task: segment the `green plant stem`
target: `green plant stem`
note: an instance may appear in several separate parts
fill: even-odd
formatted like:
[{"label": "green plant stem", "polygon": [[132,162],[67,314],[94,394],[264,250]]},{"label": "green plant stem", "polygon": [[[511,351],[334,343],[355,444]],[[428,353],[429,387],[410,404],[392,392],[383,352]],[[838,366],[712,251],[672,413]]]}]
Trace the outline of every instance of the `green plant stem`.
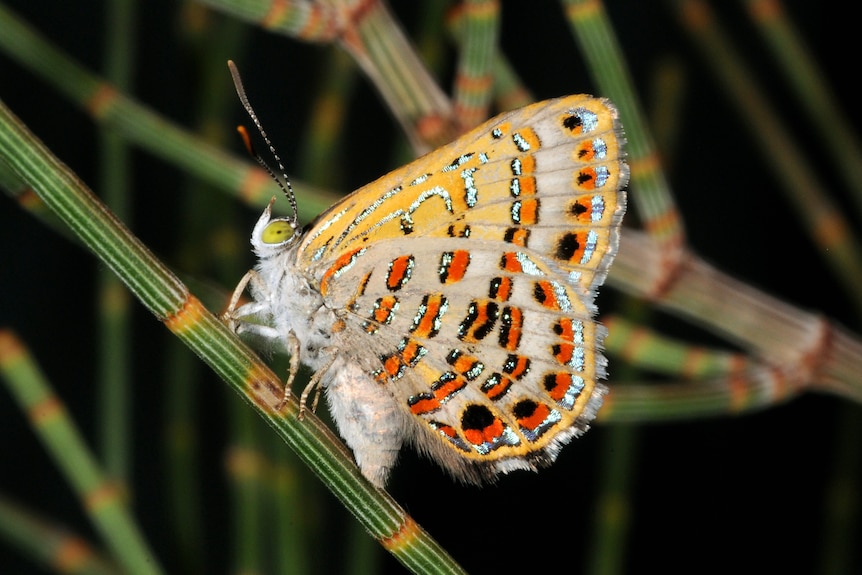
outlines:
[{"label": "green plant stem", "polygon": [[818,132],[822,141],[856,203],[857,214],[862,216],[862,146],[852,130],[852,123],[838,105],[836,97],[803,39],[778,0],[743,0],[781,70],[792,84],[794,93],[805,107],[810,118],[816,119],[811,124]]},{"label": "green plant stem", "polygon": [[667,285],[659,297],[645,290],[645,286],[656,285],[657,279],[650,275],[662,275],[660,246],[648,236],[635,230],[624,229],[619,251],[607,283],[638,297],[652,299],[656,305],[726,338],[767,363],[785,368],[792,365],[797,375],[805,375],[814,389],[833,392],[858,401],[862,396],[862,383],[857,375],[862,372],[862,341],[839,326],[815,314],[800,310],[778,299],[755,289],[717,270],[693,254],[685,253],[671,285]]},{"label": "green plant stem", "polygon": [[[300,575],[311,572],[311,558],[316,556],[315,551],[309,548],[308,543],[316,539],[309,533],[311,521],[307,518],[320,506],[319,491],[317,482],[304,481],[308,474],[302,472],[295,456],[280,443],[270,443],[270,458],[274,463],[269,474],[269,508],[275,518],[275,524],[272,533],[272,541],[275,547],[275,561],[277,573]],[[379,546],[368,536],[369,546],[379,551]],[[359,522],[351,522],[358,529],[364,529]]]},{"label": "green plant stem", "polygon": [[806,231],[819,248],[826,262],[854,305],[857,316],[862,316],[862,248],[840,208],[833,201],[802,150],[798,147],[777,116],[756,79],[745,64],[741,55],[734,47],[727,34],[715,17],[708,3],[701,0],[671,0],[671,4],[696,45],[751,130],[751,134],[760,145],[777,179]]},{"label": "green plant stem", "polygon": [[464,5],[465,16],[463,24],[464,29],[460,49],[460,54],[456,76],[454,98],[457,121],[460,131],[466,131],[478,125],[489,117],[490,104],[493,93],[493,79],[492,72],[498,49],[498,40],[500,21],[500,6],[496,0],[468,0]]},{"label": "green plant stem", "polygon": [[599,464],[601,476],[599,483],[602,487],[596,500],[595,521],[595,528],[592,534],[594,543],[591,547],[587,572],[591,575],[613,575],[626,572],[625,565],[627,543],[630,528],[632,491],[638,473],[637,456],[639,444],[639,427],[631,424],[618,424],[605,431],[601,460]]},{"label": "green plant stem", "polygon": [[638,207],[637,213],[643,222],[646,230],[662,247],[662,252],[669,258],[677,257],[679,246],[684,244],[684,229],[664,173],[661,168],[642,106],[633,86],[622,51],[602,2],[594,0],[563,0],[572,31],[587,61],[590,73],[597,85],[601,94],[611,99],[619,110],[621,122],[625,128],[627,156],[631,167],[631,199]]},{"label": "green plant stem", "polygon": [[239,402],[231,401],[229,405],[229,414],[231,443],[227,447],[226,462],[228,483],[231,491],[232,517],[231,525],[232,571],[236,573],[259,573],[264,571],[263,558],[263,545],[265,541],[262,529],[265,525],[262,518],[263,492],[263,485],[265,458],[260,449],[263,443],[258,424],[253,412]]},{"label": "green plant stem", "polygon": [[[130,296],[114,274],[103,268],[99,270],[97,296],[99,307],[98,381],[99,395],[99,450],[107,473],[129,485],[129,456],[132,452],[131,423],[131,384],[130,371],[131,353]],[[119,89],[126,93],[131,93],[131,74],[134,59],[136,0],[110,0],[107,4],[105,62],[106,77]],[[100,180],[104,201],[123,220],[129,220],[131,189],[131,151],[123,138],[109,129],[103,129],[100,134]]]},{"label": "green plant stem", "polygon": [[[452,111],[448,99],[428,72],[405,35],[383,2],[366,2],[359,11],[353,4],[335,1],[323,2],[283,2],[276,11],[269,0],[200,0],[208,5],[242,19],[301,40],[328,42],[337,39],[373,83],[402,127],[416,153],[425,153],[454,139],[456,132],[451,121]],[[435,128],[428,130],[422,126],[427,122]],[[309,26],[309,21],[320,24]]]},{"label": "green plant stem", "polygon": [[840,575],[852,572],[854,558],[858,549],[859,515],[859,506],[860,500],[858,487],[862,470],[862,458],[858,448],[862,434],[862,420],[858,405],[847,404],[841,406],[836,423],[834,454],[830,459],[829,480],[824,498],[823,515],[822,543],[818,573],[825,575]]},{"label": "green plant stem", "polygon": [[608,354],[616,357],[630,364],[657,372],[687,378],[706,378],[738,373],[753,365],[749,358],[743,354],[708,348],[665,337],[654,331],[619,315],[615,315],[608,317],[602,317],[601,322],[609,329],[609,334],[604,343]]},{"label": "green plant stem", "polygon": [[[0,49],[90,114],[97,123],[111,128],[128,140],[169,164],[173,165],[229,194],[242,196],[244,200],[262,208],[274,196],[282,195],[277,186],[259,166],[248,161],[242,161],[207,143],[115,90],[109,83],[85,69],[32,29],[0,2]],[[300,200],[300,217],[308,222],[334,202],[338,196],[293,179],[292,186]],[[225,90],[229,89],[229,74],[225,72]]]},{"label": "green plant stem", "polygon": [[190,295],[184,285],[147,250],[80,182],[67,168],[48,152],[3,104],[0,108],[0,158],[11,166],[73,230],[93,252],[118,274],[149,311],[162,321],[258,412],[372,534],[401,562],[416,573],[462,573],[461,569],[442,548],[403,511],[385,492],[376,489],[362,477],[343,445],[324,424],[308,413],[301,422],[298,418],[298,402],[293,398],[279,411],[283,399],[282,382],[225,325],[203,307],[199,300]]},{"label": "green plant stem", "polygon": [[119,571],[95,551],[88,542],[69,532],[67,528],[54,524],[45,518],[37,516],[32,510],[26,509],[0,494],[0,537],[24,552],[46,568],[62,573],[69,573],[75,575],[119,575]]},{"label": "green plant stem", "polygon": [[336,190],[342,183],[343,171],[333,170],[332,166],[343,165],[344,133],[349,115],[349,100],[354,91],[354,87],[358,78],[357,68],[347,54],[339,50],[332,50],[327,57],[313,103],[306,132],[302,138],[303,144],[297,164],[299,173],[308,180]]},{"label": "green plant stem", "polygon": [[3,350],[3,380],[23,411],[30,417],[34,430],[57,465],[77,494],[85,510],[118,563],[130,574],[154,575],[162,572],[132,517],[119,487],[110,483],[59,399],[53,391],[35,363],[24,348],[10,332],[0,332],[0,346]]},{"label": "green plant stem", "polygon": [[199,487],[202,481],[197,456],[200,452],[201,444],[197,426],[199,405],[195,398],[199,387],[195,385],[199,371],[200,364],[187,348],[173,337],[167,346],[164,374],[162,378],[170,392],[165,394],[165,431],[167,508],[171,535],[177,554],[177,563],[183,573],[202,573],[202,564],[204,546],[201,521],[203,513]]}]

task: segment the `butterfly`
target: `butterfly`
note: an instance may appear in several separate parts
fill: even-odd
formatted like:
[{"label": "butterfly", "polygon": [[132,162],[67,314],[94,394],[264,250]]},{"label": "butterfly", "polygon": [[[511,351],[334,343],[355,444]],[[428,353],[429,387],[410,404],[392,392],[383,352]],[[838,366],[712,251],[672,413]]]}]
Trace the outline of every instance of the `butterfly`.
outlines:
[{"label": "butterfly", "polygon": [[[594,298],[617,251],[629,172],[622,149],[624,139],[616,108],[606,99],[576,95],[536,103],[495,117],[455,141],[351,193],[300,230],[292,191],[285,189],[294,211],[290,217],[274,217],[271,201],[254,227],[250,242],[259,262],[240,282],[226,316],[238,334],[250,333],[283,344],[292,357],[287,391],[302,362],[315,372],[301,397],[302,411],[313,386],[322,387],[333,419],[365,478],[383,488],[403,444],[410,444],[465,483],[483,483],[517,469],[536,470],[553,462],[563,445],[586,431],[602,402],[607,363],[600,350],[607,330],[596,322]],[[262,135],[266,137],[234,73],[238,93]],[[239,297],[248,287],[253,301],[237,307]]]}]

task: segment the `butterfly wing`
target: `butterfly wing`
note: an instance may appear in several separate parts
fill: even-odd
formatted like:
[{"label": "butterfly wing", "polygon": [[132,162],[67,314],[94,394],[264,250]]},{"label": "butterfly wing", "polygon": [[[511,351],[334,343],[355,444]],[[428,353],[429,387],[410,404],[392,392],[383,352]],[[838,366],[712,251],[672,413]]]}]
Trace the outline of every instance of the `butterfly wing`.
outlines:
[{"label": "butterfly wing", "polygon": [[595,290],[602,283],[617,249],[628,172],[621,153],[622,138],[615,109],[607,101],[586,96],[572,96],[539,103],[495,118],[448,145],[360,189],[322,215],[305,234],[297,252],[297,265],[319,286],[326,307],[340,311],[334,337],[339,353],[361,367],[378,385],[386,387],[414,425],[412,440],[461,479],[478,480],[517,468],[532,468],[553,460],[562,444],[586,429],[600,403],[605,362],[599,351],[605,330],[593,320]]}]

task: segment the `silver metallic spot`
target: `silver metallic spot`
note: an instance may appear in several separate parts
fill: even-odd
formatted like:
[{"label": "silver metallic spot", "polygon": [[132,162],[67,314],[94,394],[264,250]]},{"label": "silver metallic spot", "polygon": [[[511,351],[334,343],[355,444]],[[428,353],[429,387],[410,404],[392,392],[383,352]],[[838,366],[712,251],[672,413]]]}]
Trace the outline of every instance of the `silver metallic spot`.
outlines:
[{"label": "silver metallic spot", "polygon": [[469,208],[471,208],[475,206],[478,200],[478,191],[475,185],[473,174],[478,168],[473,167],[462,171],[461,176],[465,184],[465,200]]},{"label": "silver metallic spot", "polygon": [[557,403],[562,407],[569,410],[573,408],[575,401],[583,390],[584,386],[584,381],[582,377],[574,375],[571,378],[571,383],[563,397]]},{"label": "silver metallic spot", "polygon": [[538,276],[544,276],[545,274],[539,268],[534,261],[530,259],[528,255],[522,252],[516,252],[516,259],[520,264],[523,272],[529,275]]},{"label": "silver metallic spot", "polygon": [[583,321],[579,320],[572,321],[573,332],[573,342],[584,344],[584,326]]},{"label": "silver metallic spot", "polygon": [[458,168],[470,160],[474,154],[470,153],[458,157],[452,162],[448,165],[444,167],[442,171],[446,172],[454,170]]},{"label": "silver metallic spot", "polygon": [[605,207],[605,204],[602,196],[598,194],[593,196],[591,202],[592,206],[591,211],[591,217],[592,221],[597,222],[602,219]]},{"label": "silver metallic spot", "polygon": [[521,162],[519,158],[515,158],[511,163],[511,168],[513,175],[520,176],[522,173],[522,166]]},{"label": "silver metallic spot", "polygon": [[532,442],[536,441],[540,437],[551,427],[562,419],[560,412],[552,408],[544,421],[543,421],[532,429],[520,426],[522,432],[527,439]]},{"label": "silver metallic spot", "polygon": [[520,182],[519,178],[512,178],[510,185],[510,191],[513,196],[519,196],[521,191],[520,188]]},{"label": "silver metallic spot", "polygon": [[[510,213],[513,223],[520,223],[520,219],[521,201],[514,201],[511,206]],[[513,192],[514,195],[518,195],[514,191]]]},{"label": "silver metallic spot", "polygon": [[481,362],[477,362],[477,363],[464,373],[464,375],[467,379],[471,381],[479,377],[484,370],[485,366]]},{"label": "silver metallic spot", "polygon": [[594,152],[595,158],[600,159],[606,158],[607,154],[607,146],[605,141],[601,138],[595,138],[592,143],[592,147]]},{"label": "silver metallic spot", "polygon": [[582,133],[586,134],[595,130],[598,125],[598,118],[595,113],[585,108],[576,108],[572,113],[580,118],[582,127]]},{"label": "silver metallic spot", "polygon": [[590,261],[593,256],[595,252],[598,240],[598,235],[594,230],[590,230],[587,235],[587,240],[586,245],[584,249],[583,255],[580,264],[586,264]]},{"label": "silver metallic spot", "polygon": [[606,166],[599,166],[595,168],[596,177],[595,180],[595,187],[600,188],[604,186],[610,177],[610,172]]},{"label": "silver metallic spot", "polygon": [[584,371],[585,365],[585,353],[583,347],[577,347],[573,350],[573,354],[571,359],[569,362],[570,367],[579,372]]},{"label": "silver metallic spot", "polygon": [[561,311],[567,312],[572,310],[571,302],[568,297],[565,287],[557,281],[553,280],[552,279],[551,284],[556,297],[557,303]]},{"label": "silver metallic spot", "polygon": [[520,134],[520,133],[515,132],[512,137],[515,144],[519,151],[526,152],[530,150],[531,148],[529,144]]}]

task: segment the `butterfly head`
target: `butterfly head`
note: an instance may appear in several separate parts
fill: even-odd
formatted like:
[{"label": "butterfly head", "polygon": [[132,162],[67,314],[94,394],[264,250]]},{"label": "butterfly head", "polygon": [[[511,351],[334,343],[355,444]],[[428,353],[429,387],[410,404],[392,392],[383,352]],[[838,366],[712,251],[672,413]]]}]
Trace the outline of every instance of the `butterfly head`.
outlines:
[{"label": "butterfly head", "polygon": [[261,258],[265,258],[282,253],[284,249],[293,245],[299,236],[295,219],[287,217],[272,217],[272,208],[276,198],[273,198],[269,203],[260,217],[252,232],[251,243],[256,254]]}]

